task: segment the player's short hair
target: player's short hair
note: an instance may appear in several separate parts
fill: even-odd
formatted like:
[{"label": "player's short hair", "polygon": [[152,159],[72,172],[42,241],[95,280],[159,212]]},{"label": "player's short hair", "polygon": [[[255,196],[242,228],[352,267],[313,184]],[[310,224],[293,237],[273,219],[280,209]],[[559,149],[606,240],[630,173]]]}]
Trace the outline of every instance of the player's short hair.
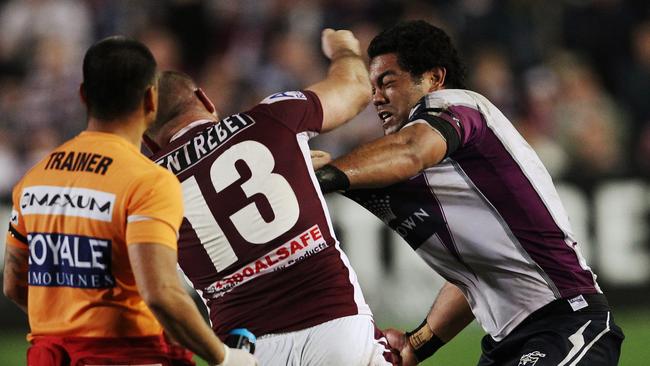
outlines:
[{"label": "player's short hair", "polygon": [[377,56],[392,53],[396,53],[399,66],[410,73],[415,78],[420,78],[423,73],[436,67],[444,67],[446,71],[445,86],[449,88],[465,88],[465,67],[461,61],[457,51],[448,35],[441,29],[421,20],[401,22],[383,31],[372,40],[368,48],[368,54],[371,59]]},{"label": "player's short hair", "polygon": [[156,62],[150,50],[143,44],[135,40],[121,36],[114,36],[103,39],[91,46],[86,53],[83,62],[83,87],[89,115],[102,120],[112,120],[123,117],[136,110],[144,97],[146,89],[156,83]]},{"label": "player's short hair", "polygon": [[170,70],[171,71],[163,71],[160,75],[158,85],[159,104],[156,119],[148,130],[152,132],[158,130],[168,122],[185,112],[194,105],[194,91],[198,88],[191,77],[184,73]]}]

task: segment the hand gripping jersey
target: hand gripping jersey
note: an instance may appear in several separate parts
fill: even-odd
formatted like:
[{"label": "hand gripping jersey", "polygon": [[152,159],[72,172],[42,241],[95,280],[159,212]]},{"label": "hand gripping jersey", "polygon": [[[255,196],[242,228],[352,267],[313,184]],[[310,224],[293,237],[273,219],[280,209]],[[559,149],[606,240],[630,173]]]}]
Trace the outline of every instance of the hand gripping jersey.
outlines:
[{"label": "hand gripping jersey", "polygon": [[359,287],[356,276],[335,238],[326,205],[313,171],[307,141],[321,130],[323,110],[317,97],[312,91],[279,93],[269,97],[248,111],[227,117],[217,123],[210,121],[196,121],[177,133],[168,146],[151,157],[154,161],[177,175],[182,185],[185,209],[179,242],[179,264],[185,274],[204,299],[209,308],[213,329],[222,337],[233,328],[247,328],[256,336],[303,329],[340,317],[358,314],[371,314]]},{"label": "hand gripping jersey", "polygon": [[13,210],[6,244],[29,250],[28,297],[28,312],[32,336],[121,337],[161,335],[163,330],[139,295],[128,258],[127,245],[134,243],[160,243],[176,251],[176,237],[182,216],[181,190],[178,182],[172,174],[151,162],[125,140],[115,135],[96,132],[82,132],[79,136],[61,145],[30,170],[13,190]]},{"label": "hand gripping jersey", "polygon": [[349,191],[348,195],[381,219],[406,240],[411,247],[435,270],[464,293],[479,323],[497,341],[502,339],[532,312],[555,299],[600,292],[594,276],[581,255],[571,232],[569,221],[548,173],[534,152],[503,114],[483,96],[467,90],[443,90],[429,93],[413,109],[406,127],[413,123],[448,124],[459,137],[458,146],[440,163],[403,182],[385,188]]}]

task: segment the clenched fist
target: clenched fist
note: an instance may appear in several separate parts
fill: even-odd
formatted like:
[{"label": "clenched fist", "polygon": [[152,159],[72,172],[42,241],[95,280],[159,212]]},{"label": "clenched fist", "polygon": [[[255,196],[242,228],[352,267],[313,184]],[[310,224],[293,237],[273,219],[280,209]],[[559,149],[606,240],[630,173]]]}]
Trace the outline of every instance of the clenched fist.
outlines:
[{"label": "clenched fist", "polygon": [[352,54],[358,56],[362,55],[359,42],[352,32],[348,30],[340,30],[336,31],[330,28],[328,28],[323,30],[321,39],[323,52],[328,59],[332,60],[341,55]]}]

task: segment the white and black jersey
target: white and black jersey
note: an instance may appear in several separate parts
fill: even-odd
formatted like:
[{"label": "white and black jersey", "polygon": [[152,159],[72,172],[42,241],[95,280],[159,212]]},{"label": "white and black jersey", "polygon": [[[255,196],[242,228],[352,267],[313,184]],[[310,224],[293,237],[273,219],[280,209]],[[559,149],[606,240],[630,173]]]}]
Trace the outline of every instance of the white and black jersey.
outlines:
[{"label": "white and black jersey", "polygon": [[428,264],[446,279],[460,288],[467,298],[479,323],[497,341],[501,340],[531,313],[556,299],[585,294],[601,293],[594,276],[581,254],[570,227],[569,220],[547,171],[533,150],[503,114],[482,95],[466,90],[440,90],[427,95],[413,109],[405,128],[421,123],[430,125],[448,139],[448,152],[443,161],[400,183],[380,189],[352,190],[346,194],[376,215],[404,238]]}]

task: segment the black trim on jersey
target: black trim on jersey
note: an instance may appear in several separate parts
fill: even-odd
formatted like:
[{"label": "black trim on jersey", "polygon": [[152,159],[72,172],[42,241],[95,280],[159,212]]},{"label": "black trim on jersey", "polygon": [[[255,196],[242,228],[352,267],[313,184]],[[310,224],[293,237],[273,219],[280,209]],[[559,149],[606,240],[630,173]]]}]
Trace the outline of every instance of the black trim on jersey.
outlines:
[{"label": "black trim on jersey", "polygon": [[445,112],[445,110],[437,109],[428,109],[420,112],[412,117],[411,122],[420,119],[425,120],[430,126],[434,128],[445,138],[447,145],[447,149],[445,155],[445,159],[459,148],[460,144],[460,136],[454,127],[447,121],[433,114],[432,112]]},{"label": "black trim on jersey", "polygon": [[10,224],[9,225],[9,229],[8,229],[11,235],[18,240],[25,244],[28,244],[28,242],[27,238],[20,233]]}]

